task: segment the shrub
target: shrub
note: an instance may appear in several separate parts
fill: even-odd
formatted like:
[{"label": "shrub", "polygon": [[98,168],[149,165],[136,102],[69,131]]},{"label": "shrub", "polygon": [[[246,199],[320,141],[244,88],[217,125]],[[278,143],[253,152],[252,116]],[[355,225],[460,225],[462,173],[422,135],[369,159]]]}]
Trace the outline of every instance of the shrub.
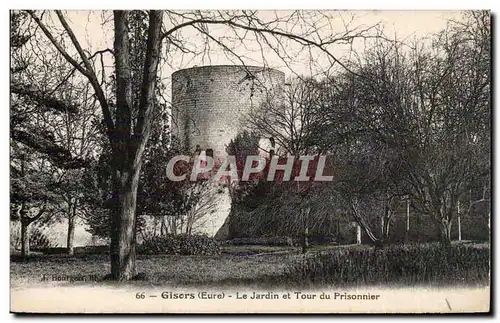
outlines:
[{"label": "shrub", "polygon": [[90,255],[109,254],[109,246],[107,245],[88,245],[90,246],[75,247],[74,250],[75,254]]},{"label": "shrub", "polygon": [[285,236],[276,236],[272,237],[250,237],[234,238],[225,242],[226,244],[233,245],[259,245],[280,246],[290,246],[290,244],[297,245],[300,243],[300,239],[296,238],[293,238]]},{"label": "shrub", "polygon": [[302,284],[337,284],[341,285],[352,284],[385,284],[394,283],[413,284],[424,283],[453,284],[459,283],[483,284],[488,282],[490,266],[490,249],[471,245],[454,245],[448,249],[438,244],[428,244],[426,245],[400,245],[379,249],[353,249],[339,248],[335,250],[303,258],[300,262],[291,265],[285,271],[286,280],[297,281]]},{"label": "shrub", "polygon": [[137,252],[140,254],[159,254],[182,255],[217,255],[221,254],[220,243],[214,238],[203,235],[189,235],[185,234],[175,235],[169,234],[162,236],[155,236],[144,240],[143,243],[137,246]]},{"label": "shrub", "polygon": [[[49,233],[45,228],[32,225],[30,229],[29,244],[31,250],[35,251],[48,248],[55,247],[51,240]],[[11,246],[11,250],[20,250],[22,242],[20,232],[20,226],[14,226],[11,232],[11,240],[10,242]]]},{"label": "shrub", "polygon": [[41,249],[49,248],[53,247],[53,245],[50,240],[48,236],[44,231],[37,227],[33,227],[30,234],[29,240],[30,248],[34,250]]}]

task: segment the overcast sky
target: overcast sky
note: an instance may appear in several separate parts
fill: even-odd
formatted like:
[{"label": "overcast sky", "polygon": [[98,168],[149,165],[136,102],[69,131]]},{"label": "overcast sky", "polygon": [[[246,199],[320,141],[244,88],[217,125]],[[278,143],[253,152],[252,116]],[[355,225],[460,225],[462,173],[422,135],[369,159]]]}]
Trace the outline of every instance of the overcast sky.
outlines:
[{"label": "overcast sky", "polygon": [[[320,34],[325,37],[333,33],[343,32],[344,23],[354,16],[354,20],[350,24],[351,28],[364,28],[379,23],[387,37],[401,39],[408,39],[421,38],[437,32],[445,28],[448,19],[460,20],[461,11],[426,11],[422,10],[414,11],[395,11],[356,11],[342,12],[324,11],[333,18],[329,21],[325,20],[320,29]],[[285,45],[287,54],[293,57],[286,63],[269,49],[262,52],[252,35],[247,35],[244,47],[225,39],[226,43],[242,56],[245,63],[252,65],[263,65],[263,59],[266,65],[282,70],[290,77],[294,73],[305,75],[315,74],[329,66],[326,56],[318,51],[311,53],[298,44],[290,41]],[[67,16],[69,21],[77,36],[85,47],[91,52],[113,47],[112,12],[91,11],[68,11]],[[168,58],[168,64],[163,64],[160,72],[165,84],[169,87],[171,73],[178,69],[204,65],[214,65],[239,63],[238,59],[232,57],[228,58],[223,49],[219,46],[212,44],[208,53],[204,56],[199,55],[195,57],[176,53]],[[183,40],[183,45],[193,49],[199,49],[204,42],[195,29],[189,27],[182,30]],[[211,33],[215,38],[219,39],[233,35],[231,30],[224,26],[209,26]],[[337,45],[330,48],[331,52],[340,57],[346,57],[352,47]],[[264,20],[274,19],[275,13],[271,11],[261,11],[258,16]],[[360,40],[354,46],[355,50],[361,52],[365,43]],[[47,20],[47,24],[58,25],[57,18],[51,21]],[[104,60],[108,66],[112,65],[111,56]],[[166,20],[165,27],[170,29],[171,23]],[[281,11],[278,15],[286,15],[291,12]],[[51,17],[56,17],[52,14],[46,17]]]}]

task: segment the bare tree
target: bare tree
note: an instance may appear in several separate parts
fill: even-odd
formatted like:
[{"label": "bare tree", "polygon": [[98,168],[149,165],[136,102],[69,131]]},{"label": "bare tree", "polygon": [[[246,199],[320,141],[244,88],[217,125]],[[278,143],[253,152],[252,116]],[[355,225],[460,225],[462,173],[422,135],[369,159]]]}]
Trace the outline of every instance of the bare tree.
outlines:
[{"label": "bare tree", "polygon": [[249,129],[264,138],[267,138],[275,143],[277,147],[276,153],[282,152],[294,156],[300,156],[301,154],[316,153],[318,149],[318,142],[313,126],[318,121],[320,112],[318,108],[320,104],[320,85],[312,79],[293,78],[287,85],[283,92],[269,92],[264,102],[258,107],[254,108],[247,117],[247,124]]},{"label": "bare tree", "polygon": [[420,123],[420,136],[413,146],[419,147],[420,153],[411,160],[406,157],[405,170],[409,173],[408,182],[414,190],[414,204],[423,212],[430,215],[440,229],[442,242],[447,245],[451,242],[451,225],[457,214],[458,203],[470,189],[472,184],[480,180],[487,183],[490,175],[489,158],[489,136],[491,108],[490,103],[490,67],[489,13],[485,12],[470,12],[465,14],[464,23],[451,22],[448,30],[444,31],[437,39],[437,52],[432,63],[419,55],[415,63],[417,67],[415,80],[420,106],[425,107],[424,114],[415,117]]},{"label": "bare tree", "polygon": [[[154,216],[159,219],[158,225],[160,226],[159,235],[170,234],[186,234],[190,235],[199,232],[206,224],[210,217],[216,212],[218,203],[221,196],[221,188],[218,188],[216,184],[209,180],[205,181],[196,181],[187,186],[183,187],[183,191],[181,201],[182,207],[172,207],[173,214]],[[169,201],[165,201],[167,204]]]},{"label": "bare tree", "polygon": [[464,22],[451,22],[449,29],[435,37],[431,45],[422,42],[419,46],[410,46],[397,41],[384,43],[364,55],[363,61],[353,68],[359,74],[367,75],[363,79],[352,75],[347,79],[352,85],[346,87],[346,91],[352,95],[352,99],[345,98],[343,116],[351,115],[345,121],[350,124],[346,136],[370,136],[372,140],[390,148],[394,170],[392,178],[404,183],[400,194],[410,194],[413,207],[432,218],[441,232],[441,239],[444,244],[450,244],[451,223],[456,216],[457,205],[472,184],[482,178],[487,181],[489,174],[489,142],[488,133],[490,128],[489,75],[489,16],[487,12],[466,13]]}]

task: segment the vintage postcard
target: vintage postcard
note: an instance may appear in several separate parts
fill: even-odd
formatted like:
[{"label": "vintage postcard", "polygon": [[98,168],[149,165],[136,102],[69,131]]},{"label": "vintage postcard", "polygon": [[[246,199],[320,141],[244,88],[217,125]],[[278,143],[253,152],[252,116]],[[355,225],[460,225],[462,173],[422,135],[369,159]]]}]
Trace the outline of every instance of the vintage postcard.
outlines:
[{"label": "vintage postcard", "polygon": [[484,11],[229,10],[11,10],[10,15],[10,310],[14,313],[436,313],[490,313],[491,251],[491,12]]}]

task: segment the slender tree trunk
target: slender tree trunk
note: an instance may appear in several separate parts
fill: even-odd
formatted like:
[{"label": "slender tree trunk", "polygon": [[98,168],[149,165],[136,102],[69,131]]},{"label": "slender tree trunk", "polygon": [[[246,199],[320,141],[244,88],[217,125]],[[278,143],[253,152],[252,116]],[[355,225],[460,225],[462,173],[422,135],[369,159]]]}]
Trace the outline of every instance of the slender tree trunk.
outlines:
[{"label": "slender tree trunk", "polygon": [[187,220],[186,229],[186,233],[190,236],[192,233],[192,229],[194,222],[195,214],[188,213]]},{"label": "slender tree trunk", "polygon": [[384,215],[381,216],[381,220],[380,227],[381,231],[380,232],[381,238],[384,239],[385,233],[385,212]]},{"label": "slender tree trunk", "polygon": [[74,242],[75,224],[75,220],[73,216],[70,216],[68,220],[68,227],[67,246],[67,253],[70,255],[74,255]]},{"label": "slender tree trunk", "polygon": [[177,216],[173,217],[172,216],[171,227],[171,232],[173,235],[177,235]]},{"label": "slender tree trunk", "polygon": [[390,207],[390,203],[386,201],[384,208],[384,213],[381,218],[381,242],[384,243],[388,241],[389,240],[389,236],[390,220],[392,216],[392,211]]},{"label": "slender tree trunk", "polygon": [[356,244],[360,245],[362,242],[361,226],[358,224],[356,224]]},{"label": "slender tree trunk", "polygon": [[[28,212],[26,208],[26,204],[23,200],[18,211],[21,227],[21,255],[23,258],[28,256],[30,252],[30,248],[29,241],[30,240],[29,233],[29,224],[31,223],[27,218]],[[25,166],[24,154],[21,157],[21,173],[23,177],[25,174],[24,168]]]},{"label": "slender tree trunk", "polygon": [[406,204],[406,224],[404,242],[407,243],[408,243],[410,239],[409,234],[410,236],[410,201],[408,197]]},{"label": "slender tree trunk", "polygon": [[386,217],[383,224],[383,233],[382,238],[383,242],[387,242],[389,240],[390,230],[390,216],[388,217]]},{"label": "slender tree trunk", "polygon": [[371,229],[364,219],[362,215],[360,213],[356,205],[358,203],[355,201],[351,201],[351,206],[350,204],[352,214],[359,227],[357,233],[357,243],[361,245],[361,229],[363,229],[374,246],[381,247],[384,243],[374,235]]},{"label": "slender tree trunk", "polygon": [[460,241],[462,240],[461,225],[461,220],[460,213],[461,215],[460,205],[460,201],[458,201],[457,210],[457,216],[458,234],[458,241]]},{"label": "slender tree trunk", "polygon": [[74,255],[74,240],[75,230],[76,204],[76,200],[73,205],[70,205],[70,211],[68,215],[68,222],[67,243],[67,253],[70,255]]},{"label": "slender tree trunk", "polygon": [[446,220],[442,220],[440,223],[440,238],[442,245],[447,246],[451,246],[451,221]]},{"label": "slender tree trunk", "polygon": [[160,235],[163,236],[167,234],[168,232],[165,222],[166,220],[164,216],[161,218],[160,229]]},{"label": "slender tree trunk", "polygon": [[309,246],[308,235],[309,237],[309,230],[308,223],[311,208],[307,207],[306,209],[301,211],[302,215],[303,230],[302,245],[302,253],[304,254],[306,253]]},{"label": "slender tree trunk", "polygon": [[306,253],[309,246],[308,236],[309,232],[307,225],[304,229],[302,243],[302,253]]},{"label": "slender tree trunk", "polygon": [[30,222],[28,221],[21,220],[21,257],[25,257],[29,256],[30,252],[30,243],[29,245],[30,235],[29,228]]},{"label": "slender tree trunk", "polygon": [[379,247],[383,245],[383,242],[375,236],[371,229],[363,218],[362,219],[359,215],[355,215],[355,217],[357,224],[357,244],[361,244],[361,230],[363,230],[366,234],[372,243],[374,245]]}]

